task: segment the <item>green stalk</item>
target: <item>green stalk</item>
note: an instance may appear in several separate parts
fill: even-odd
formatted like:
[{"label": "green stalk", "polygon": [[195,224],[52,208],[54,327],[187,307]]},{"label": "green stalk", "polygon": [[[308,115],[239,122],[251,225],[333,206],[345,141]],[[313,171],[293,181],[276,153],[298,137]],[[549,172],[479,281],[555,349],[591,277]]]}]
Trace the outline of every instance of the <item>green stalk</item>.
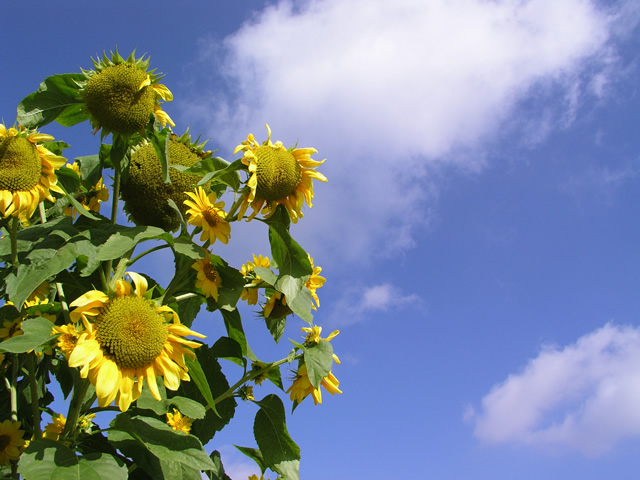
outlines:
[{"label": "green stalk", "polygon": [[74,389],[70,403],[65,426],[61,438],[65,438],[71,435],[71,436],[75,434],[75,430],[77,426],[84,398],[85,397],[90,384],[89,379],[80,379],[80,386],[76,391],[75,387]]},{"label": "green stalk", "polygon": [[[118,168],[114,170],[113,189],[113,193],[111,213],[111,224],[115,226],[117,222],[118,202],[120,186],[121,174]],[[113,261],[108,259],[105,263],[104,273],[107,280],[111,277],[112,267]]]},{"label": "green stalk", "polygon": [[66,301],[66,297],[63,288],[62,284],[57,281],[55,285],[57,292],[58,298],[62,308],[62,312],[66,323],[71,323],[69,312],[69,307]]},{"label": "green stalk", "polygon": [[237,220],[234,216],[236,212],[244,201],[244,196],[248,191],[248,187],[245,187],[240,193],[239,197],[236,200],[229,211],[226,215],[226,220],[228,221],[232,221]]},{"label": "green stalk", "polygon": [[35,353],[33,352],[27,354],[27,368],[29,375],[29,381],[31,397],[32,415],[34,434],[36,438],[40,438],[41,434],[41,415],[38,398],[38,390],[35,367],[35,360],[34,362]]},{"label": "green stalk", "polygon": [[[247,382],[250,381],[268,371],[285,363],[289,363],[289,358],[287,357],[273,363],[269,364],[257,370],[252,370],[248,372],[237,382],[214,400],[214,404],[216,405],[227,398],[232,397],[237,389]],[[297,354],[293,360],[301,358],[304,354]],[[208,405],[206,409],[210,408]]]},{"label": "green stalk", "polygon": [[135,257],[132,259],[128,260],[127,265],[128,268],[130,266],[145,256],[155,251],[157,251],[165,248],[169,248],[169,244],[164,244],[149,249],[139,254]]},{"label": "green stalk", "polygon": [[10,234],[11,242],[11,256],[12,266],[17,269],[17,256],[18,252],[17,241],[17,231],[19,219],[16,215],[12,218]]},{"label": "green stalk", "polygon": [[16,381],[18,368],[17,361],[18,361],[17,356],[11,355],[11,378],[5,377],[5,385],[7,389],[10,393],[10,418],[12,422],[18,422],[17,405],[17,396]]}]

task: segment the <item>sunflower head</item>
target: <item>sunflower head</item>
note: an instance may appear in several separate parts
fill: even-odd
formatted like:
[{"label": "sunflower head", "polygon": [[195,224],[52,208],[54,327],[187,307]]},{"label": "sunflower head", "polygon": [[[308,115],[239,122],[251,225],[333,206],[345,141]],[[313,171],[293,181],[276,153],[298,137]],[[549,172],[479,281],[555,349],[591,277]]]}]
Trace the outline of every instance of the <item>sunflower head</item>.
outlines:
[{"label": "sunflower head", "polygon": [[272,320],[274,321],[282,319],[294,313],[287,304],[287,301],[285,295],[276,291],[270,296],[268,301],[263,307],[262,314],[266,320]]},{"label": "sunflower head", "polygon": [[142,57],[135,59],[135,50],[126,60],[118,54],[117,49],[108,57],[105,52],[102,59],[92,60],[95,69],[82,71],[87,79],[81,86],[86,107],[90,114],[91,122],[95,129],[102,129],[103,136],[111,132],[117,134],[132,134],[141,130],[146,126],[152,114],[163,124],[175,125],[171,119],[161,108],[159,100],[172,101],[172,93],[164,86],[158,83],[161,76],[148,70],[149,60]]},{"label": "sunflower head", "polygon": [[288,211],[291,219],[295,224],[303,215],[301,209],[304,201],[312,208],[313,190],[312,179],[327,182],[326,177],[314,169],[325,161],[313,161],[310,156],[318,152],[312,148],[298,148],[292,147],[288,149],[279,141],[272,143],[271,138],[271,130],[267,124],[268,139],[261,144],[257,142],[252,134],[234,150],[234,153],[243,152],[242,162],[248,167],[249,177],[247,182],[248,192],[237,216],[242,217],[250,205],[254,211],[247,220],[251,220],[260,210],[267,217],[273,214],[279,204],[284,205]]},{"label": "sunflower head", "polygon": [[[163,181],[160,161],[153,145],[149,143],[144,143],[132,153],[127,182],[121,185],[121,194],[125,203],[124,207],[133,222],[139,225],[145,225],[156,226],[168,231],[176,231],[180,225],[179,217],[166,200],[172,199],[180,209],[182,216],[186,214],[187,208],[183,202],[189,198],[185,192],[193,190],[202,177],[198,175],[181,172],[174,168],[170,168],[170,174],[171,184]],[[169,165],[191,166],[211,154],[205,151],[190,143],[189,138],[186,134],[180,137],[172,136],[169,142]],[[204,184],[206,190],[209,184]]]},{"label": "sunflower head", "polygon": [[159,306],[147,296],[147,280],[139,274],[127,272],[135,286],[135,292],[130,283],[118,279],[114,294],[110,296],[98,290],[88,291],[69,305],[75,309],[69,313],[72,321],[82,320],[84,328],[67,359],[70,367],[81,367],[80,376],[89,379],[95,387],[99,405],[103,407],[116,400],[121,410],[125,412],[141,393],[144,379],[155,399],[161,399],[156,382],[156,376],[163,376],[165,388],[176,391],[182,381],[189,381],[184,356],[196,357],[191,348],[198,348],[201,344],[182,337],[189,335],[203,337],[180,323],[177,313],[167,306]]},{"label": "sunflower head", "polygon": [[40,202],[45,199],[54,200],[51,196],[50,190],[63,193],[57,185],[55,170],[64,165],[65,159],[49,151],[42,143],[53,140],[52,136],[40,133],[20,127],[7,129],[4,125],[0,123],[0,211],[5,217],[11,215],[30,218]]}]

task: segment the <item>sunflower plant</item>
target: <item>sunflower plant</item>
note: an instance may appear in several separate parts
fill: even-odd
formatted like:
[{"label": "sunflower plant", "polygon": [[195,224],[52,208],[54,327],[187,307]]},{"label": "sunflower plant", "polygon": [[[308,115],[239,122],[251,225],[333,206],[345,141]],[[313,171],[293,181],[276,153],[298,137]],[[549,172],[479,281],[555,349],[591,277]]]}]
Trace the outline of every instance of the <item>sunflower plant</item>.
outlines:
[{"label": "sunflower plant", "polygon": [[[321,269],[291,234],[290,225],[303,218],[303,208],[312,206],[314,181],[326,182],[313,148],[286,147],[279,141],[273,142],[270,126],[262,143],[251,134],[234,149],[241,156],[231,163],[215,155],[187,131],[174,134],[175,123],[162,107],[174,97],[145,57],[121,57],[117,51],[93,61],[93,69],[50,76],[18,105],[15,124],[0,124],[0,232],[0,477],[18,479],[80,478],[84,480],[153,479],[228,479],[214,437],[247,405],[253,405],[255,444],[238,449],[256,462],[263,478],[268,469],[280,479],[299,479],[300,449],[288,432],[285,420],[309,396],[316,405],[322,403],[322,392],[342,393],[333,371],[339,362],[331,343],[337,331],[324,338],[313,316],[321,304],[317,292],[325,282]],[[288,321],[300,322],[302,333],[275,359],[258,358],[247,339],[240,310],[253,310],[265,321],[265,340],[279,344]],[[247,253],[247,264],[231,265],[218,254],[217,246],[235,241],[238,222],[261,221],[268,237],[271,252]],[[100,134],[100,148],[68,162],[63,153],[70,146],[40,130],[52,122]],[[154,256],[163,249],[173,256],[172,278],[164,284],[153,279]],[[226,333],[218,338],[206,338],[207,322],[223,324]],[[127,223],[117,223],[118,212],[126,213]]]}]

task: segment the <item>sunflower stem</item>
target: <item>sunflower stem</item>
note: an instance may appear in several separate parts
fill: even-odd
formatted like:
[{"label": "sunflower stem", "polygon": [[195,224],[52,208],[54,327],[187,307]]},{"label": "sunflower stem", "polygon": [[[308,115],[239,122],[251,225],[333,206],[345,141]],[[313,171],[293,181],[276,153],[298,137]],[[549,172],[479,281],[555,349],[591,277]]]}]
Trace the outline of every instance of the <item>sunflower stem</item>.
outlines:
[{"label": "sunflower stem", "polygon": [[170,246],[168,244],[164,244],[149,249],[139,254],[135,257],[132,259],[128,260],[127,265],[128,268],[130,266],[145,256],[155,251],[161,250],[162,249],[167,248]]},{"label": "sunflower stem", "polygon": [[17,258],[18,254],[17,239],[17,229],[19,220],[17,216],[12,217],[10,236],[11,238],[11,256],[12,266],[17,269]]},{"label": "sunflower stem", "polygon": [[[230,209],[225,218],[228,222],[231,221],[237,220],[234,216],[236,212],[245,200],[245,193],[247,193],[243,191],[236,200]],[[246,188],[242,190],[247,190],[247,186]]]},{"label": "sunflower stem", "polygon": [[196,293],[184,293],[186,294],[179,295],[170,299],[172,302],[168,302],[168,303],[172,303],[174,301],[178,303],[184,300],[186,300],[190,298],[199,297],[200,295]]},{"label": "sunflower stem", "polygon": [[12,422],[18,422],[17,403],[17,396],[16,381],[18,368],[17,361],[17,357],[12,356],[12,360],[11,365],[12,369],[11,374],[11,378],[5,377],[5,384],[7,389],[10,393],[10,418]]},{"label": "sunflower stem", "polygon": [[[290,361],[289,357],[286,357],[274,363],[268,364],[261,368],[256,370],[252,370],[248,372],[237,382],[226,391],[214,399],[214,405],[216,405],[227,398],[232,397],[237,389],[247,382],[255,378],[272,369]],[[297,354],[292,360],[302,358],[303,354]],[[211,409],[208,405],[205,409]]]},{"label": "sunflower stem", "polygon": [[69,312],[69,306],[68,306],[62,284],[60,282],[56,282],[55,286],[57,291],[59,301],[61,305],[63,316],[66,323],[71,323]]},{"label": "sunflower stem", "polygon": [[64,429],[60,438],[65,438],[69,436],[74,436],[83,403],[85,397],[90,384],[89,379],[80,379],[79,385],[79,389],[74,389],[70,403]]},{"label": "sunflower stem", "polygon": [[[114,172],[113,185],[112,184],[113,193],[111,213],[111,224],[116,225],[117,221],[118,203],[120,186],[121,174],[120,170],[116,168]],[[105,262],[105,277],[108,279],[111,275],[113,260],[110,259]]]},{"label": "sunflower stem", "polygon": [[46,213],[43,202],[40,202],[38,205],[41,222],[41,224],[47,223],[46,222]]},{"label": "sunflower stem", "polygon": [[35,353],[33,352],[27,355],[27,370],[29,374],[29,384],[31,396],[32,416],[34,434],[35,438],[41,438],[41,413],[39,405],[38,388],[35,367],[35,360],[34,362]]}]

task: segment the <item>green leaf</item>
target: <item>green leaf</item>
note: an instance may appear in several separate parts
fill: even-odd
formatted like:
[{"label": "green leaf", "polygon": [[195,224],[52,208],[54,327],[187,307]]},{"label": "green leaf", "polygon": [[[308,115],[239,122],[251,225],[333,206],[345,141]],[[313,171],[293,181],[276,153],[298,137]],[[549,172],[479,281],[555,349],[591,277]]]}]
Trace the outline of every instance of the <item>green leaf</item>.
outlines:
[{"label": "green leaf", "polygon": [[[216,404],[217,414],[209,408],[204,419],[194,422],[191,433],[199,438],[203,444],[208,443],[215,434],[226,426],[234,415],[237,404],[232,396]],[[206,345],[195,350],[198,360],[201,366],[214,399],[229,390],[229,385],[221,369],[219,362]],[[198,387],[192,382],[182,382],[178,391],[174,393],[170,391],[166,392],[170,400],[173,394],[193,399],[206,406],[206,401]],[[193,373],[190,369],[189,374]]]},{"label": "green leaf", "polygon": [[298,446],[291,438],[286,427],[286,419],[284,407],[280,397],[272,394],[255,403],[261,407],[256,415],[254,423],[254,436],[268,468],[282,475],[288,480],[299,480],[299,470],[300,450]]},{"label": "green leaf", "polygon": [[185,358],[185,362],[189,372],[189,375],[194,384],[198,387],[200,393],[214,413],[215,413],[219,416],[217,412],[215,403],[212,392],[205,374],[197,358],[193,359],[187,356]]},{"label": "green leaf", "polygon": [[263,281],[273,286],[277,283],[277,276],[268,268],[255,266],[254,271]]},{"label": "green leaf", "polygon": [[324,377],[329,375],[333,362],[333,348],[330,342],[321,339],[319,343],[311,347],[307,347],[304,352],[304,361],[307,367],[307,371],[310,383],[315,388],[317,388]]},{"label": "green leaf", "polygon": [[80,73],[57,74],[46,78],[40,85],[37,91],[30,94],[21,101],[17,108],[17,122],[29,128],[41,127],[55,120],[63,126],[71,126],[90,118],[82,99],[78,83],[85,80],[84,75]]},{"label": "green leaf", "polygon": [[232,480],[226,474],[223,466],[221,461],[220,454],[216,449],[211,453],[210,457],[216,468],[204,472],[210,480]]},{"label": "green leaf", "polygon": [[177,165],[170,166],[182,172],[204,176],[197,185],[203,185],[210,181],[214,180],[226,184],[236,191],[239,189],[241,181],[238,171],[247,168],[240,160],[230,163],[219,157],[208,157],[188,167]]},{"label": "green leaf", "polygon": [[83,186],[88,190],[97,184],[102,176],[102,164],[101,166],[99,155],[92,155],[77,157],[74,159],[79,165],[80,175]]},{"label": "green leaf", "polygon": [[126,480],[128,476],[127,468],[120,460],[110,455],[102,453],[93,453],[80,457],[76,455],[74,451],[60,442],[44,439],[32,441],[20,458],[18,466],[18,473],[29,480]]},{"label": "green leaf", "polygon": [[178,253],[194,260],[204,258],[205,250],[200,246],[195,243],[188,237],[181,236],[175,239],[173,245],[174,250]]},{"label": "green leaf", "polygon": [[137,226],[135,227],[120,227],[121,229],[109,237],[107,241],[98,249],[96,256],[98,261],[110,260],[121,257],[141,242],[149,240],[164,240],[173,245],[173,237],[162,229],[157,227],[149,226]]},{"label": "green leaf", "polygon": [[313,300],[310,290],[305,287],[294,297],[291,302],[287,296],[287,304],[291,310],[303,320],[309,324],[312,324],[313,320],[312,308]]},{"label": "green leaf", "polygon": [[23,321],[21,328],[25,334],[12,337],[0,343],[0,351],[15,353],[23,353],[35,349],[51,340],[57,336],[51,334],[53,326],[52,322],[42,317],[36,317],[34,318],[29,318]]},{"label": "green leaf", "polygon": [[243,367],[246,367],[246,360],[243,355],[242,349],[239,343],[235,340],[228,337],[220,337],[211,348],[213,354],[218,358],[222,358],[233,362]]},{"label": "green leaf", "polygon": [[162,178],[165,183],[170,183],[171,181],[169,173],[169,141],[172,133],[170,128],[164,128],[160,131],[154,130],[150,137],[150,140],[160,161],[162,174]]},{"label": "green leaf", "polygon": [[243,447],[234,445],[238,450],[248,457],[252,459],[256,462],[262,473],[264,473],[268,467],[266,464],[262,454],[259,449],[248,447]]},{"label": "green leaf", "polygon": [[239,344],[241,348],[243,356],[245,356],[253,361],[257,361],[257,358],[249,346],[245,335],[239,310],[235,309],[233,310],[221,310],[228,336]]},{"label": "green leaf", "polygon": [[172,408],[176,408],[184,415],[192,419],[200,419],[204,418],[206,411],[204,406],[198,402],[189,398],[179,396],[175,396],[170,398],[166,398],[166,391],[162,382],[159,382],[159,389],[161,390],[162,400],[156,400],[153,396],[148,388],[143,389],[141,394],[136,403],[136,407],[140,409],[152,410],[157,416],[163,416],[168,412],[172,412]]},{"label": "green leaf", "polygon": [[[162,466],[162,462],[174,462],[189,469],[206,470],[214,468],[212,461],[206,453],[197,437],[183,432],[173,430],[169,425],[155,418],[138,416],[130,417],[126,414],[118,414],[111,423],[108,436],[111,444],[133,458],[136,463],[138,458],[143,457],[142,462],[153,463],[153,459],[149,458],[149,454],[159,460],[161,470],[168,468],[175,472],[175,466],[168,463]],[[130,448],[133,442],[137,443],[137,448]],[[165,479],[173,477],[164,475]]]},{"label": "green leaf", "polygon": [[211,254],[210,259],[211,263],[219,274],[222,280],[222,285],[218,290],[218,300],[216,301],[212,298],[207,298],[207,308],[211,311],[218,309],[231,311],[234,310],[244,288],[244,276],[236,269],[230,266],[221,257]]}]

